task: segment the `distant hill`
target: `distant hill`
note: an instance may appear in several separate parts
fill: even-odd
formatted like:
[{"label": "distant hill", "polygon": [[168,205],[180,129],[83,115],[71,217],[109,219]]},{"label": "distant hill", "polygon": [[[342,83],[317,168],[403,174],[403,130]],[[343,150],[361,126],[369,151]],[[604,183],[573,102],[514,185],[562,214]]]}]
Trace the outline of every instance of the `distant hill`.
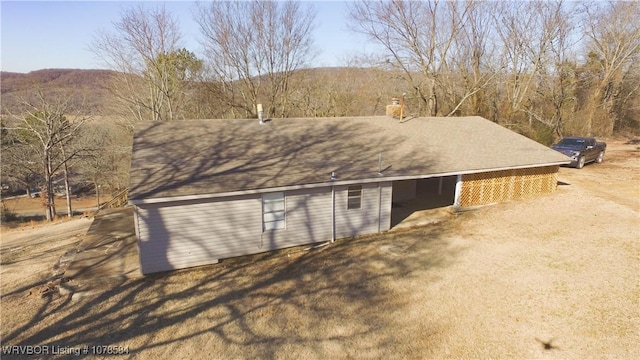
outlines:
[{"label": "distant hill", "polygon": [[11,111],[19,111],[19,103],[32,91],[39,88],[47,95],[54,96],[58,94],[65,96],[73,94],[73,101],[79,104],[84,102],[89,113],[98,113],[100,109],[104,107],[108,98],[108,93],[101,85],[116,73],[109,70],[58,69],[44,69],[26,73],[0,72],[0,92],[2,99],[3,113],[7,108]]},{"label": "distant hill", "polygon": [[0,83],[1,93],[13,92],[27,89],[35,85],[39,85],[45,88],[95,88],[100,82],[104,81],[115,73],[109,70],[94,70],[72,69],[44,69],[33,71],[28,73],[0,72]]},{"label": "distant hill", "polygon": [[[292,86],[297,87],[312,104],[305,105],[318,107],[317,116],[371,115],[376,114],[384,114],[384,108],[392,96],[398,96],[407,88],[405,82],[383,70],[368,68],[344,67],[325,67],[323,68],[310,68],[297,70],[292,77]],[[0,72],[0,88],[2,111],[20,112],[21,99],[25,98],[39,88],[49,97],[73,95],[73,101],[87,109],[88,115],[103,115],[112,107],[110,103],[111,96],[103,85],[117,72],[108,70],[58,69],[44,69],[26,73]],[[297,99],[301,106],[304,99]]]}]

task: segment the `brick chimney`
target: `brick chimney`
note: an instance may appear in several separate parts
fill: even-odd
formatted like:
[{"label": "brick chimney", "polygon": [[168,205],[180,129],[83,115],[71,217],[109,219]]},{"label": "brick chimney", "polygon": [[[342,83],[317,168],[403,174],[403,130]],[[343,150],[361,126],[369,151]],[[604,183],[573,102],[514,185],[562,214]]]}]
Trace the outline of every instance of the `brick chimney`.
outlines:
[{"label": "brick chimney", "polygon": [[396,118],[400,118],[401,110],[401,108],[400,99],[399,99],[395,97],[391,99],[391,104],[386,106],[386,115],[389,116]]}]

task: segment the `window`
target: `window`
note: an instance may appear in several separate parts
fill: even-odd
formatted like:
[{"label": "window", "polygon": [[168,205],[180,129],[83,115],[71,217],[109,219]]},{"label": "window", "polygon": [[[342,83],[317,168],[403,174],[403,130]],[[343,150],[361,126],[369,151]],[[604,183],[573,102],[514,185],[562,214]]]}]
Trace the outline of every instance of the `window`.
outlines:
[{"label": "window", "polygon": [[284,192],[279,192],[275,193],[262,194],[263,231],[269,230],[285,229],[285,199]]},{"label": "window", "polygon": [[360,209],[361,207],[362,190],[362,186],[360,185],[355,185],[351,186],[348,186],[348,209]]}]

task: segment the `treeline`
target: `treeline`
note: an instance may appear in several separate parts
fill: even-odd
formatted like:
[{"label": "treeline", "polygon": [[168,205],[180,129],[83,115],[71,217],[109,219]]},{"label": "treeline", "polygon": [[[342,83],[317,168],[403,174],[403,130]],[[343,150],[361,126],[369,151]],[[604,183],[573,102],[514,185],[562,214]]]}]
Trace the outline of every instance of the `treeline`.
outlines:
[{"label": "treeline", "polygon": [[631,1],[591,2],[549,1],[511,2],[459,1],[455,2],[413,1],[368,1],[354,3],[351,8],[352,28],[364,34],[382,49],[377,64],[401,77],[407,82],[409,102],[418,114],[435,116],[480,115],[546,143],[567,134],[609,136],[616,132],[637,132],[640,125],[640,21],[640,3]]},{"label": "treeline", "polygon": [[2,105],[0,112],[5,116],[10,113],[19,113],[24,111],[24,100],[33,96],[35,92],[40,91],[47,94],[49,98],[72,98],[71,106],[75,109],[81,109],[86,115],[102,115],[105,111],[105,105],[109,103],[109,92],[101,86],[115,73],[108,70],[64,69],[41,69],[26,74],[20,73],[0,72],[0,89],[2,96]]},{"label": "treeline", "polygon": [[62,94],[31,87],[18,95],[19,107],[3,107],[2,146],[2,183],[18,187],[42,189],[48,219],[55,215],[54,197],[58,183],[64,183],[64,193],[71,194],[69,182],[83,182],[110,192],[126,188],[132,129],[137,121],[173,121],[192,118],[257,118],[256,105],[262,104],[267,118],[382,115],[391,98],[404,96],[408,116],[454,116],[479,115],[547,144],[564,135],[592,135],[607,137],[617,133],[638,133],[640,126],[640,2],[575,2],[565,1],[495,2],[467,0],[463,1],[361,1],[349,3],[349,26],[376,46],[375,52],[354,58],[342,68],[310,69],[315,52],[313,34],[316,14],[311,3],[292,1],[254,1],[208,2],[195,5],[193,13],[200,28],[200,53],[184,47],[179,21],[162,5],[142,4],[125,9],[110,31],[97,33],[90,47],[112,74],[99,82],[106,99],[100,107],[102,114],[119,120],[109,121],[89,116],[87,102],[79,101],[77,94]]},{"label": "treeline", "polygon": [[443,116],[480,115],[544,142],[569,134],[609,136],[616,132],[636,132],[640,126],[640,21],[640,2],[571,2],[567,1],[493,2],[468,0],[464,1],[362,1],[349,4],[350,27],[378,46],[376,52],[352,60],[348,67],[329,72],[305,70],[314,56],[313,37],[314,12],[311,4],[300,2],[216,2],[198,5],[193,12],[201,30],[202,59],[182,46],[179,25],[165,8],[131,8],[114,24],[114,32],[100,34],[92,49],[121,75],[109,87],[121,106],[112,110],[134,119],[169,120],[187,118],[242,118],[256,116],[256,103],[262,103],[268,117],[331,116],[380,114],[390,98],[405,93],[408,110],[415,116]]}]

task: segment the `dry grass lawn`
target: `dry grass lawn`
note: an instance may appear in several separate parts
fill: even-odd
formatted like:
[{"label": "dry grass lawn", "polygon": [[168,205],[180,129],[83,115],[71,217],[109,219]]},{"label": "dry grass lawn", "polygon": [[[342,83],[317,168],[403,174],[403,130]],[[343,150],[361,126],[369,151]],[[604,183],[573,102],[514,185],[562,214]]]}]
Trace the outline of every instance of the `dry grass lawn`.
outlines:
[{"label": "dry grass lawn", "polygon": [[[2,200],[7,209],[16,214],[25,216],[32,215],[39,215],[44,216],[45,212],[44,210],[43,199],[39,197],[31,198],[24,196],[5,199]],[[72,210],[75,212],[81,209],[90,209],[94,210],[97,206],[97,199],[94,197],[81,197],[77,198],[72,198]],[[66,199],[63,197],[55,197],[56,210],[66,215]],[[110,194],[103,194],[100,200],[102,203],[112,198]]]},{"label": "dry grass lawn", "polygon": [[[22,233],[2,232],[2,345],[54,345],[75,347],[113,344],[130,349],[125,358],[148,359],[176,357],[200,359],[261,358],[323,359],[328,358],[508,358],[573,359],[601,358],[640,359],[640,246],[640,154],[634,145],[611,144],[604,164],[586,166],[583,170],[561,168],[559,180],[563,183],[555,194],[535,199],[501,204],[451,217],[435,225],[348,240],[308,251],[289,252],[225,261],[215,266],[132,279],[93,295],[77,299],[50,293],[43,296],[32,290],[54,271],[52,259],[38,260],[43,252],[60,256],[68,250],[63,247],[52,249]],[[41,271],[37,279],[21,273],[21,264]],[[52,236],[52,241],[64,243],[66,236]],[[69,234],[78,229],[68,224]],[[67,239],[69,249],[77,243]]]}]

